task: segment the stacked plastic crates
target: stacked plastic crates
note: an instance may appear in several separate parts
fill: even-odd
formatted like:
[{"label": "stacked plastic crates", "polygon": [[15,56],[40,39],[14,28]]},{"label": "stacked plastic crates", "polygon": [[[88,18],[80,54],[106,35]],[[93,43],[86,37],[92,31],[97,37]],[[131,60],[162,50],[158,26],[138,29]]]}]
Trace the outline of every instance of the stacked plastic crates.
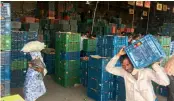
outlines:
[{"label": "stacked plastic crates", "polygon": [[115,98],[115,93],[114,95],[115,90],[114,83],[114,76],[106,71],[105,68],[110,59],[101,57],[102,58],[98,58],[92,57],[90,56],[89,62],[88,73],[88,80],[87,93],[88,97],[89,97],[95,100],[96,101],[107,101],[114,100]]},{"label": "stacked plastic crates", "polygon": [[11,47],[12,47],[11,54],[11,87],[14,88],[18,88],[23,87],[24,82],[27,68],[28,66],[28,61],[29,57],[28,59],[29,54],[24,53],[20,51],[24,45],[30,41],[38,40],[37,39],[37,32],[33,32],[19,31],[12,31],[12,36]]},{"label": "stacked plastic crates", "polygon": [[44,62],[46,66],[48,73],[46,74],[50,75],[55,74],[55,51],[50,51],[52,52],[44,52]]},{"label": "stacked plastic crates", "polygon": [[56,75],[55,79],[57,82],[59,84],[65,87],[71,87],[75,85],[73,84],[79,84],[80,82],[80,34],[76,33],[64,32],[59,32],[57,33],[56,34],[56,60],[55,77]]},{"label": "stacked plastic crates", "polygon": [[1,83],[0,81],[1,89],[1,97],[10,95],[10,81],[11,83],[10,74],[10,68],[11,70],[10,62],[11,54],[10,56],[11,44],[11,7],[9,3],[1,3],[1,27],[0,31],[1,30],[0,34],[1,46],[1,53],[0,51],[1,60],[0,58],[1,64]]},{"label": "stacked plastic crates", "polygon": [[[162,36],[158,37],[159,42],[163,49],[166,55],[165,59],[164,57],[163,60],[161,62],[161,66],[164,67],[164,66],[169,59],[170,57],[170,51],[171,41],[171,37],[167,36]],[[158,89],[158,94],[162,96],[167,96],[168,94],[168,87],[163,86],[159,86]]]},{"label": "stacked plastic crates", "polygon": [[88,81],[88,60],[85,60],[81,59],[80,64],[80,83],[85,87],[87,87]]}]

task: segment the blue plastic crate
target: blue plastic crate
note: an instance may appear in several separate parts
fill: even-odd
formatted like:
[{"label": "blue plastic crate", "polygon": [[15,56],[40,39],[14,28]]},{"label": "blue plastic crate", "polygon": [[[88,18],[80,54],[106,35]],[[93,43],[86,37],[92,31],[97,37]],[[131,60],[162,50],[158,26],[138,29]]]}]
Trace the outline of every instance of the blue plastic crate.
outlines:
[{"label": "blue plastic crate", "polygon": [[92,88],[100,91],[108,92],[112,90],[113,88],[114,90],[114,80],[105,81],[101,82],[100,80],[90,77],[88,77],[88,88]]},{"label": "blue plastic crate", "polygon": [[10,65],[11,56],[10,51],[1,51],[0,53],[1,59],[0,57],[1,65]]},{"label": "blue plastic crate", "polygon": [[27,54],[23,53],[25,52],[17,51],[11,51],[11,61],[16,60],[20,60],[27,59]]},{"label": "blue plastic crate", "polygon": [[110,94],[109,92],[104,92],[98,91],[94,89],[90,88],[88,88],[87,91],[87,96],[95,100],[96,101],[107,101],[111,100],[109,99],[111,95]]},{"label": "blue plastic crate", "polygon": [[90,56],[89,60],[88,64],[89,62],[89,67],[97,68],[98,69],[105,70],[105,68],[110,59],[108,58],[102,58],[104,57],[98,58],[94,58]]},{"label": "blue plastic crate", "polygon": [[96,55],[103,56],[104,58],[105,54],[105,50],[104,46],[97,46],[96,51]]},{"label": "blue plastic crate", "polygon": [[21,88],[25,85],[24,84],[26,73],[26,69],[21,69],[23,70],[15,70],[11,71],[11,84],[10,82],[11,88]]},{"label": "blue plastic crate", "polygon": [[87,87],[88,82],[86,78],[80,78],[80,83],[85,87]]},{"label": "blue plastic crate", "polygon": [[46,74],[54,74],[55,72],[55,54],[44,54],[44,62],[46,66],[48,73]]},{"label": "blue plastic crate", "polygon": [[10,81],[8,80],[4,80],[6,81],[1,81],[1,97],[10,95]]},{"label": "blue plastic crate", "polygon": [[100,82],[111,80],[115,79],[114,78],[114,75],[113,75],[109,73],[105,70],[101,70],[96,68],[90,67],[88,69],[88,78],[94,78],[98,80],[100,80]]},{"label": "blue plastic crate", "polygon": [[34,31],[12,31],[12,41],[21,41],[25,43],[32,41],[36,41],[38,38],[38,33]]},{"label": "blue plastic crate", "polygon": [[7,34],[5,35],[10,34],[11,34],[11,21],[5,21],[1,20],[1,32],[0,33],[3,35]]},{"label": "blue plastic crate", "polygon": [[11,16],[11,8],[10,3],[1,3],[2,7],[1,5],[1,16],[4,18],[2,20],[6,18],[10,18]]},{"label": "blue plastic crate", "polygon": [[163,86],[159,86],[159,95],[166,97],[168,96],[168,87]]},{"label": "blue plastic crate", "polygon": [[80,58],[80,52],[61,52],[60,55],[60,59],[63,60],[79,60]]},{"label": "blue plastic crate", "polygon": [[166,56],[164,51],[160,44],[159,44],[157,39],[155,39],[152,35],[148,34],[150,35],[147,35],[141,39],[137,41],[125,48],[125,50],[132,63],[135,68],[141,68],[146,67],[153,63],[153,62],[158,61],[164,57]]},{"label": "blue plastic crate", "polygon": [[11,43],[11,50],[14,51],[20,51],[24,46],[27,42],[28,41],[14,41],[14,39]]},{"label": "blue plastic crate", "polygon": [[1,80],[10,80],[11,76],[10,78],[10,65],[1,65]]},{"label": "blue plastic crate", "polygon": [[27,32],[25,31],[12,31],[12,41],[27,41]]},{"label": "blue plastic crate", "polygon": [[97,45],[98,45],[100,46],[104,44],[104,37],[102,36],[97,36]]}]

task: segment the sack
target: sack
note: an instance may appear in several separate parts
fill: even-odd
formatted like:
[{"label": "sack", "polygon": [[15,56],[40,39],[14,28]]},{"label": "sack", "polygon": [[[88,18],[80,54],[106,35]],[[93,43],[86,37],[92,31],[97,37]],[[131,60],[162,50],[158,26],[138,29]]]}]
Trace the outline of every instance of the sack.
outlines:
[{"label": "sack", "polygon": [[47,46],[43,43],[38,41],[30,41],[32,42],[27,42],[29,43],[25,44],[21,51],[26,52],[37,52],[42,50]]}]

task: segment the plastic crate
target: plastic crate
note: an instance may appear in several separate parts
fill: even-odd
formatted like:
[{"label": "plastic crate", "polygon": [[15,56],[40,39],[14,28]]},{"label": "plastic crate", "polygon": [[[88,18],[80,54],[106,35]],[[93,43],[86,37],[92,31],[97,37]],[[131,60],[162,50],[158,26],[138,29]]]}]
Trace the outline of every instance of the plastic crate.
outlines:
[{"label": "plastic crate", "polygon": [[21,22],[16,21],[12,21],[11,24],[12,29],[20,29],[21,27]]},{"label": "plastic crate", "polygon": [[[118,53],[122,47],[109,47],[105,48],[105,55],[103,56],[111,58],[115,56],[117,53],[118,55]],[[121,66],[121,64],[120,60],[118,60],[115,66]]]},{"label": "plastic crate", "polygon": [[163,49],[166,55],[166,56],[170,56],[170,46],[163,46]]},{"label": "plastic crate", "polygon": [[44,62],[46,66],[48,73],[46,74],[54,74],[55,72],[55,60],[56,62],[55,58],[55,54],[44,54]]},{"label": "plastic crate", "polygon": [[71,70],[67,70],[62,68],[58,68],[58,71],[56,71],[56,75],[60,76],[61,77],[67,78],[74,77],[80,77],[80,69],[79,68],[77,69]]},{"label": "plastic crate", "polygon": [[3,35],[7,35],[11,34],[11,21],[3,20],[1,20],[1,32],[0,33]]},{"label": "plastic crate", "polygon": [[1,83],[1,97],[8,96],[10,95],[10,81],[6,80],[5,81],[1,81],[0,85]]},{"label": "plastic crate", "polygon": [[67,43],[69,44],[58,43],[58,45],[56,45],[56,53],[58,50],[58,52],[62,51],[63,52],[76,52],[80,51],[80,43]]},{"label": "plastic crate", "polygon": [[104,44],[104,37],[102,36],[97,36],[97,46],[100,46]]},{"label": "plastic crate", "polygon": [[88,78],[94,78],[98,80],[99,80],[100,84],[101,83],[104,81],[114,80],[114,75],[111,74],[104,70],[100,70],[95,68],[89,67],[88,68]]},{"label": "plastic crate", "polygon": [[11,88],[20,88],[24,87],[24,83],[26,74],[26,69],[22,69],[20,70],[12,70],[11,73],[11,83],[10,81]]},{"label": "plastic crate", "polygon": [[88,88],[92,88],[97,90],[100,91],[108,92],[114,89],[115,88],[114,85],[114,80],[100,82],[100,80],[90,77],[88,77]]},{"label": "plastic crate", "polygon": [[132,63],[135,68],[141,68],[146,67],[153,63],[154,62],[159,60],[166,56],[164,51],[161,46],[158,42],[153,36],[149,34],[150,35],[147,35],[141,39],[137,41],[125,48],[125,50]]},{"label": "plastic crate", "polygon": [[80,67],[80,60],[61,60],[55,63],[57,63],[56,69],[57,68],[61,68],[67,70],[72,71],[76,69],[79,69]]},{"label": "plastic crate", "polygon": [[87,78],[80,78],[80,82],[84,87],[88,87],[87,86],[88,83]]},{"label": "plastic crate", "polygon": [[101,46],[97,46],[96,51],[96,55],[103,56],[104,58],[105,54],[105,47]]},{"label": "plastic crate", "polygon": [[11,62],[11,69],[14,70],[27,69],[28,65],[28,63],[27,59],[22,59],[24,60],[15,60]]},{"label": "plastic crate", "polygon": [[94,58],[90,56],[89,61],[89,67],[91,67],[101,70],[105,70],[105,68],[110,59],[108,58],[103,57],[99,58]]},{"label": "plastic crate", "polygon": [[4,80],[10,80],[10,65],[1,65],[1,81]]},{"label": "plastic crate", "polygon": [[96,49],[96,39],[84,39],[83,42],[83,50],[89,52],[95,51]]},{"label": "plastic crate", "polygon": [[163,46],[170,46],[171,41],[171,37],[167,36],[159,36],[161,37],[157,37],[159,41],[159,43]]},{"label": "plastic crate", "polygon": [[66,32],[58,32],[56,35],[56,40],[62,43],[65,43],[66,44],[74,42],[79,43],[80,41],[80,34],[76,33]]},{"label": "plastic crate", "polygon": [[11,50],[11,35],[0,35],[1,45],[1,49],[2,51]]},{"label": "plastic crate", "polygon": [[128,37],[126,36],[115,36],[111,35],[108,35],[104,36],[104,44],[109,45],[114,45],[115,47],[119,47],[128,46]]},{"label": "plastic crate", "polygon": [[1,5],[1,16],[4,18],[2,19],[9,18],[11,17],[11,8],[10,10],[11,6],[10,3],[1,3],[2,7]]},{"label": "plastic crate", "polygon": [[1,51],[0,53],[1,59],[0,57],[1,65],[10,65],[11,61],[10,63],[11,57],[10,51]]},{"label": "plastic crate", "polygon": [[23,53],[25,52],[17,51],[11,51],[11,61],[18,60],[22,60],[27,59],[27,54]]},{"label": "plastic crate", "polygon": [[79,60],[80,58],[80,52],[61,52],[60,55],[60,59],[63,60]]}]

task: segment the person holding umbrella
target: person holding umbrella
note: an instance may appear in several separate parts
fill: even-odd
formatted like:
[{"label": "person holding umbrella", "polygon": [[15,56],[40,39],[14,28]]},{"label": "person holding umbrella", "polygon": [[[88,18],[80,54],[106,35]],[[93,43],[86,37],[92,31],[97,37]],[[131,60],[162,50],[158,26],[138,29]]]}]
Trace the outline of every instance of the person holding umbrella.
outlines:
[{"label": "person holding umbrella", "polygon": [[31,62],[28,63],[28,67],[25,80],[24,85],[24,93],[25,101],[34,101],[44,94],[46,93],[46,89],[44,84],[43,79],[47,72],[46,68],[45,67],[45,63],[44,65],[43,59],[41,55],[41,52],[40,51],[45,48],[45,47],[44,43],[42,43],[38,41],[32,41],[28,43],[22,48],[21,52],[22,50],[24,53],[28,53],[30,54],[32,59]]}]

